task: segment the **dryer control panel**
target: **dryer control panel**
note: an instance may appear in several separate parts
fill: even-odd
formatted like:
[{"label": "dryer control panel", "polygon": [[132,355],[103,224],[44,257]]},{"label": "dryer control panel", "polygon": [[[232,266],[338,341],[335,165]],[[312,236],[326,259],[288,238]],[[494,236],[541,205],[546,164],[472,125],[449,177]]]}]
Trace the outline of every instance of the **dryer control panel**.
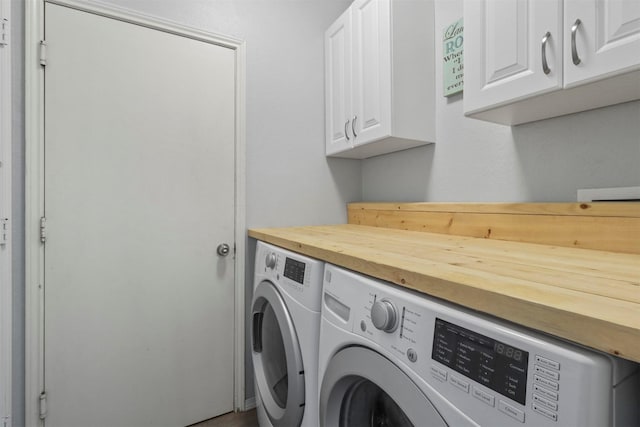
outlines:
[{"label": "dryer control panel", "polygon": [[324,270],[324,263],[320,261],[259,241],[256,246],[255,265],[256,280],[267,280],[278,284],[281,290],[289,295],[301,304],[310,310],[316,312],[320,312],[322,285],[322,277]]}]

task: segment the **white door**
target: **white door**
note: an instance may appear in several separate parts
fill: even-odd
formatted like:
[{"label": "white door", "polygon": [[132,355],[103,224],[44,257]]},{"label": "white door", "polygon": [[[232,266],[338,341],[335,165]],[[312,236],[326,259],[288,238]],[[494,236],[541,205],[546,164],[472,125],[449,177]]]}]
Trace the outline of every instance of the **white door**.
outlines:
[{"label": "white door", "polygon": [[565,88],[618,74],[640,69],[640,0],[566,0],[564,17],[565,25]]},{"label": "white door", "polygon": [[391,41],[390,0],[357,0],[352,5],[353,17],[353,117],[351,118],[356,135],[355,140],[356,145],[378,140],[391,134]]},{"label": "white door", "polygon": [[562,88],[562,1],[556,0],[466,0],[464,6],[465,100],[465,113],[479,111]]},{"label": "white door", "polygon": [[325,81],[326,127],[326,154],[330,155],[344,151],[352,147],[353,141],[353,134],[350,128],[350,122],[352,105],[351,94],[351,70],[352,58],[351,39],[351,10],[349,7],[329,28],[325,34]]},{"label": "white door", "polygon": [[183,426],[233,410],[233,335],[234,259],[216,255],[216,245],[227,242],[233,249],[234,223],[235,51],[217,45],[48,3],[45,7],[48,60],[45,71],[45,213],[46,219],[45,274],[44,376],[48,410],[44,425],[64,427],[102,427]]}]

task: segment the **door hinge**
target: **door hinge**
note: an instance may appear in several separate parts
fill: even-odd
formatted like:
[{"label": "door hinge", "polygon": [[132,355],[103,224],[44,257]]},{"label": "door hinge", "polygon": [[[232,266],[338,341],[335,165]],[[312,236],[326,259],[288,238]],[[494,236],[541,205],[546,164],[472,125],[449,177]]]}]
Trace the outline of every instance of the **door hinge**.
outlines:
[{"label": "door hinge", "polygon": [[45,217],[41,217],[40,222],[40,239],[41,243],[46,243],[46,219]]},{"label": "door hinge", "polygon": [[45,40],[41,40],[40,45],[40,65],[42,66],[46,66],[47,64],[47,43]]},{"label": "door hinge", "polygon": [[47,396],[45,391],[42,391],[39,397],[39,416],[41,420],[45,419],[47,414]]},{"label": "door hinge", "polygon": [[47,396],[45,391],[42,391],[39,397],[39,417],[42,421],[46,418],[47,414]]},{"label": "door hinge", "polygon": [[9,24],[9,20],[6,18],[2,18],[0,21],[0,46],[4,46],[9,45],[10,29]]},{"label": "door hinge", "polygon": [[0,221],[0,245],[5,245],[10,242],[9,241],[10,239],[9,234],[10,230],[9,225],[9,219],[7,218],[1,218]]}]

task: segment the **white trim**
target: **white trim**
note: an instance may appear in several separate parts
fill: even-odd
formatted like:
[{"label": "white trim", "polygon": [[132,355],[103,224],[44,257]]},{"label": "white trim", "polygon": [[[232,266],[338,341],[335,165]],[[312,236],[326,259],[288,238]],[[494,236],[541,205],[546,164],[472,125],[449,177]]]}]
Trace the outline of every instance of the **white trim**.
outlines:
[{"label": "white trim", "polygon": [[39,239],[39,219],[44,211],[42,198],[43,190],[42,179],[43,165],[42,161],[43,141],[43,75],[38,58],[38,47],[44,33],[43,4],[38,0],[28,0],[25,4],[25,425],[32,427],[41,425],[38,408],[38,396],[42,389],[43,380],[42,373],[43,362],[41,357],[42,353],[42,293],[41,280],[43,256],[43,249]]},{"label": "white trim", "polygon": [[245,45],[243,41],[185,26],[130,10],[88,0],[27,0],[25,8],[25,81],[26,192],[25,199],[26,220],[25,231],[26,292],[25,347],[25,424],[30,427],[44,425],[39,417],[38,398],[43,388],[44,345],[43,324],[44,317],[43,294],[44,248],[40,241],[39,219],[44,215],[44,165],[43,161],[44,145],[44,69],[40,66],[38,47],[44,36],[44,2],[48,2],[206,42],[230,48],[236,51],[236,90],[235,209],[235,296],[234,349],[235,353],[234,380],[234,406],[236,410],[245,411],[245,345],[244,320],[246,229],[245,160],[246,156],[245,123],[246,111],[245,78]]},{"label": "white trim", "polygon": [[12,162],[12,115],[11,107],[12,99],[11,80],[12,76],[10,27],[11,21],[11,0],[0,0],[0,26],[4,24],[4,30],[0,27],[2,34],[6,37],[5,44],[0,43],[0,221],[0,233],[7,237],[0,236],[3,242],[0,246],[0,412],[0,423],[7,427],[11,427],[12,423],[12,315],[12,248],[13,244],[10,231],[12,227],[12,190],[11,186]]},{"label": "white trim", "polygon": [[245,284],[246,234],[246,98],[246,46],[244,40],[236,44],[236,166],[235,179],[236,191],[235,256],[235,357],[236,364],[234,368],[235,372],[234,402],[236,410],[242,411],[246,410],[245,399],[246,394],[245,389]]},{"label": "white trim", "polygon": [[585,189],[578,189],[577,194],[577,201],[580,202],[607,201],[632,201],[640,200],[640,186],[634,187],[619,187],[607,188]]}]

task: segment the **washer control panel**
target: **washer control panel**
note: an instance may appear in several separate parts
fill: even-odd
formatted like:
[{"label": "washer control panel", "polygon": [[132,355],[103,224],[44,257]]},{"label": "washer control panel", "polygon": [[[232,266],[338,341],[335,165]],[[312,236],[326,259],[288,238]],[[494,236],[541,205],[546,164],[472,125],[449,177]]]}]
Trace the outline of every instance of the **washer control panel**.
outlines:
[{"label": "washer control panel", "polygon": [[[446,302],[327,264],[325,270],[324,295],[326,300],[333,303],[323,305],[323,320],[365,339],[353,341],[376,350],[407,372],[415,372],[415,381],[424,383],[424,390],[432,390],[479,425],[555,427],[594,425],[613,425],[612,388],[628,390],[625,398],[615,397],[625,408],[640,395],[640,374],[636,364],[612,357]],[[640,416],[640,410],[627,414],[631,418]]]},{"label": "washer control panel", "polygon": [[525,405],[529,352],[446,321],[436,317],[434,332],[434,337],[431,357],[460,374],[485,386],[496,392],[521,404]]},{"label": "washer control panel", "polygon": [[368,338],[385,347],[410,363],[416,363],[419,357],[429,357],[423,352],[418,350],[418,343],[426,332],[426,324],[423,320],[426,316],[418,307],[410,304],[381,292],[369,292],[366,303],[355,312],[356,320],[355,332]]}]

